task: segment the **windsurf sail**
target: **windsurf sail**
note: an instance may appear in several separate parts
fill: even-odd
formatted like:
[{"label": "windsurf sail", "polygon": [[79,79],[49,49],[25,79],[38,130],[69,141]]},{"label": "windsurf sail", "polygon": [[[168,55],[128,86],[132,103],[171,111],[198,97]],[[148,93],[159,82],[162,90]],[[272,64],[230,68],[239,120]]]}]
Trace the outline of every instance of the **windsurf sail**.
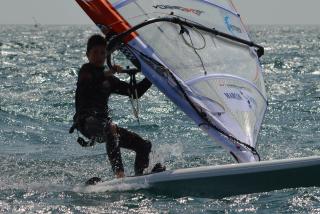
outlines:
[{"label": "windsurf sail", "polygon": [[[106,28],[116,34],[110,42],[108,48],[113,51],[121,45],[125,45],[132,59],[139,62],[139,67],[145,76],[190,117],[201,129],[205,131],[221,145],[239,162],[252,162],[261,160],[255,148],[260,128],[267,106],[267,99],[259,57],[263,54],[263,47],[252,42],[240,17],[230,0],[92,0],[75,0],[103,32]],[[107,64],[111,66],[110,57]]]}]

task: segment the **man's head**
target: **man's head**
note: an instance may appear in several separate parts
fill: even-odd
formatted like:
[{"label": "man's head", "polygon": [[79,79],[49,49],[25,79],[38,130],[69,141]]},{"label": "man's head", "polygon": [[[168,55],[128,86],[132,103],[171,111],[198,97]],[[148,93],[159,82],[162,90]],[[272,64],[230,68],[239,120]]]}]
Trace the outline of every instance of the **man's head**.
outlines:
[{"label": "man's head", "polygon": [[87,52],[86,54],[88,59],[90,63],[95,65],[99,67],[103,66],[105,62],[106,54],[106,41],[104,37],[98,34],[97,34],[90,37],[87,43]]}]

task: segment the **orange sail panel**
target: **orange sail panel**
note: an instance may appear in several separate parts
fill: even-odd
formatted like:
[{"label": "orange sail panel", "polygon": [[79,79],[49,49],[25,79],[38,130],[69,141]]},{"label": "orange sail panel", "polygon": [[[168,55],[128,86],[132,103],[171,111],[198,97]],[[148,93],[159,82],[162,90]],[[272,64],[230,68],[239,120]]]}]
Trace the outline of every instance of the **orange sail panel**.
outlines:
[{"label": "orange sail panel", "polygon": [[[102,31],[103,31],[104,28],[109,28],[115,33],[121,33],[130,29],[131,27],[125,19],[116,11],[112,5],[112,4],[105,0],[75,0],[87,14]],[[126,38],[126,42],[127,42],[131,40],[137,36],[134,32],[131,35]]]}]

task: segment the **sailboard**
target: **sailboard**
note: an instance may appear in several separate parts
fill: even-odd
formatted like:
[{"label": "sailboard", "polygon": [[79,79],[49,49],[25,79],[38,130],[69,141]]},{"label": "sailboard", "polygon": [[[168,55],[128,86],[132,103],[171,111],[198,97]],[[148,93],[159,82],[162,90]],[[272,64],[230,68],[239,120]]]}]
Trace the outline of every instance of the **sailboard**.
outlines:
[{"label": "sailboard", "polygon": [[182,197],[187,196],[213,198],[220,198],[237,195],[272,191],[291,188],[310,187],[320,187],[320,157],[309,157],[307,158],[301,158],[281,160],[266,161],[238,164],[232,164],[216,166],[210,166],[182,169],[171,170],[143,176],[133,177],[129,177],[100,182],[93,186],[79,186],[75,189],[82,192],[111,191],[127,191],[138,190],[147,191],[158,195],[160,194],[175,197]]},{"label": "sailboard", "polygon": [[[267,106],[267,99],[259,57],[263,54],[263,47],[252,42],[240,17],[230,0],[109,0],[75,0],[102,31],[107,29],[116,34],[109,43],[108,47],[111,53],[122,45],[125,45],[131,59],[139,62],[139,68],[146,77],[161,91],[186,113],[203,130],[230,153],[239,163],[260,161],[259,153],[255,150],[258,135]],[[110,58],[107,65],[112,66]]]}]

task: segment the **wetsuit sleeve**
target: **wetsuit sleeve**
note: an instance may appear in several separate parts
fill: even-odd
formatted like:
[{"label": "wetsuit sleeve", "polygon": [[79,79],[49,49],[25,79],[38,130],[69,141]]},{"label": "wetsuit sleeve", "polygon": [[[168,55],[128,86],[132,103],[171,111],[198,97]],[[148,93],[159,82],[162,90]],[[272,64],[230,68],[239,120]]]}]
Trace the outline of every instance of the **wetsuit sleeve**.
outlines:
[{"label": "wetsuit sleeve", "polygon": [[140,98],[152,85],[152,83],[146,78],[145,78],[134,87],[132,89],[129,83],[122,81],[116,77],[113,77],[113,91],[114,93],[126,96],[131,96],[131,94],[136,88],[137,92],[137,97],[135,93],[133,93],[133,98],[136,99]]}]

